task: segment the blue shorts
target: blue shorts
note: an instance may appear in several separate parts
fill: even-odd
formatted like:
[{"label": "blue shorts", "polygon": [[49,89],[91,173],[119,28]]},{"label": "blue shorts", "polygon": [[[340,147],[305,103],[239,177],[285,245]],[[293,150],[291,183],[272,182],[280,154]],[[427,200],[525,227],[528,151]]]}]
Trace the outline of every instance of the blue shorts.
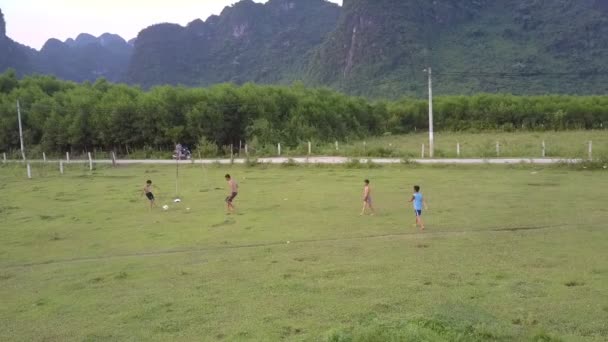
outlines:
[{"label": "blue shorts", "polygon": [[415,212],[416,217],[421,217],[422,215],[422,210],[415,210],[417,209],[414,210]]}]

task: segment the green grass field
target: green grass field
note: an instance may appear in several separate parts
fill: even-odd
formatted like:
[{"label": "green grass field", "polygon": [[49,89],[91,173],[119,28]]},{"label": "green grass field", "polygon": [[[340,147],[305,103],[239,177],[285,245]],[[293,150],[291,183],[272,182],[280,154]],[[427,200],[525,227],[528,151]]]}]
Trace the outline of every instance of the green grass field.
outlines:
[{"label": "green grass field", "polygon": [[[169,203],[174,193],[174,168],[157,166],[103,168],[89,174],[82,166],[70,166],[62,177],[53,169],[34,169],[35,179],[25,181],[22,166],[0,166],[0,341],[10,341],[446,341],[606,341],[608,337],[608,206],[608,170],[578,171],[563,167],[426,167],[404,166],[352,169],[344,167],[184,167],[181,171],[181,205]],[[428,231],[420,234],[413,226],[414,218],[408,202],[413,184],[420,184],[431,208],[425,214]],[[223,176],[228,171],[241,183],[237,215],[226,216],[223,200],[227,192]],[[362,179],[371,178],[378,216],[359,217]],[[170,204],[170,211],[149,210],[139,192],[147,178],[158,185],[159,205]]]}]

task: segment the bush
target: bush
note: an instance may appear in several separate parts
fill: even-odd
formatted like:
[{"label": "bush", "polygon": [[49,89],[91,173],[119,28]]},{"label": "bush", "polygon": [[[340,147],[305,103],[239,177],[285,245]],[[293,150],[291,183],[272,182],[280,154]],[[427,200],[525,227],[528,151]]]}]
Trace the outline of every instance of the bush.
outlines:
[{"label": "bush", "polygon": [[356,159],[352,158],[354,159],[349,159],[347,163],[345,165],[344,163],[345,167],[354,169],[358,169],[362,167],[362,164],[360,160],[358,159]]},{"label": "bush", "polygon": [[245,161],[245,166],[248,167],[255,167],[260,165],[259,161],[256,159],[247,158]]},{"label": "bush", "polygon": [[284,163],[280,166],[287,167],[297,167],[299,165],[294,159],[290,158],[287,160],[288,161]]},{"label": "bush", "polygon": [[217,157],[218,155],[218,146],[214,143],[210,141],[205,137],[204,136],[199,139],[199,140],[196,146],[196,152],[201,154],[201,156],[206,158],[213,157]]},{"label": "bush", "polygon": [[365,153],[366,156],[373,157],[388,158],[393,157],[395,156],[395,152],[391,149],[383,147],[375,147],[373,148],[368,149]]}]

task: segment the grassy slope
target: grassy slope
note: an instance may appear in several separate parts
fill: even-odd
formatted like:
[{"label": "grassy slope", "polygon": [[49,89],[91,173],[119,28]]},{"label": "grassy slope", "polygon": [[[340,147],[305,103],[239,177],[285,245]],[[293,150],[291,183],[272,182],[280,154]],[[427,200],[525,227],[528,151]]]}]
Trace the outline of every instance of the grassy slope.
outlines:
[{"label": "grassy slope", "polygon": [[[372,340],[409,337],[428,340],[523,339],[553,335],[570,340],[600,341],[608,337],[608,269],[603,258],[608,238],[603,228],[608,217],[605,205],[606,171],[578,172],[561,169],[536,170],[517,168],[387,168],[373,169],[305,168],[231,169],[188,167],[182,170],[183,204],[166,212],[148,212],[137,191],[148,177],[165,191],[158,191],[162,205],[171,199],[174,169],[167,167],[135,167],[97,170],[92,177],[82,168],[73,166],[63,178],[53,170],[35,170],[36,180],[23,181],[21,168],[0,168],[0,301],[0,340],[46,341],[113,340],[317,340],[322,338]],[[413,218],[405,203],[413,183],[420,183],[432,207],[427,216],[429,232],[421,236],[411,226]],[[222,176],[228,170],[241,182],[240,215],[226,217],[223,212],[224,186]],[[361,179],[371,177],[380,216],[358,218]]]}]

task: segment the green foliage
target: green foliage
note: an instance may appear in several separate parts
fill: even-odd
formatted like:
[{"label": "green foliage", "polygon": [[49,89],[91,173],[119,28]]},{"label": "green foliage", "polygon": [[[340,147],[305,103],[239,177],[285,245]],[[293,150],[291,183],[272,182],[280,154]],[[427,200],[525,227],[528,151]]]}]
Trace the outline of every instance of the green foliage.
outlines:
[{"label": "green foliage", "polygon": [[[35,73],[49,74],[75,81],[93,81],[99,77],[150,87],[163,84],[197,86],[206,86],[227,82],[236,83],[288,84],[295,81],[331,87],[349,94],[377,98],[419,97],[426,93],[426,74],[421,71],[426,66],[434,66],[436,92],[440,94],[472,94],[480,92],[526,94],[564,93],[569,94],[605,94],[608,90],[608,26],[606,22],[608,11],[605,0],[563,0],[541,1],[512,0],[494,1],[483,0],[465,1],[443,0],[427,1],[379,0],[349,0],[341,7],[324,0],[291,1],[273,0],[264,4],[242,0],[204,21],[197,19],[184,26],[176,24],[158,24],[141,30],[133,47],[118,36],[106,34],[98,38],[85,34],[64,42],[51,38],[39,53],[5,37],[4,21],[0,12],[0,72],[13,67],[19,75]],[[296,115],[291,125],[301,124]],[[507,123],[502,127],[507,130],[515,128]],[[280,133],[289,136],[288,130]]]},{"label": "green foliage", "polygon": [[[26,147],[38,146],[47,153],[71,151],[113,150],[124,156],[134,150],[171,151],[177,141],[193,149],[198,145],[203,155],[210,156],[218,155],[214,145],[226,155],[230,155],[229,147],[248,143],[252,155],[274,155],[277,143],[282,143],[284,154],[290,156],[307,154],[307,141],[314,141],[314,151],[328,154],[343,153],[359,157],[411,157],[388,146],[358,146],[352,150],[337,151],[330,144],[335,141],[348,142],[376,136],[423,131],[428,127],[427,101],[407,98],[392,102],[367,100],[357,97],[350,97],[325,88],[306,88],[299,84],[291,86],[272,86],[223,84],[208,88],[158,87],[145,91],[139,88],[100,80],[94,83],[77,84],[46,76],[32,76],[17,80],[14,71],[0,74],[0,150],[9,151],[19,148],[16,114],[16,100],[21,102]],[[608,122],[608,96],[577,97],[559,95],[526,97],[480,94],[472,96],[437,97],[435,101],[435,123],[437,131],[488,130],[512,131],[528,130],[602,129]]]},{"label": "green foliage", "polygon": [[294,160],[295,159],[289,158],[286,162],[281,164],[282,167],[289,168],[296,167],[300,165]]},{"label": "green foliage", "polygon": [[343,12],[336,28],[321,45],[311,59],[308,76],[313,83],[331,86],[349,93],[374,97],[395,98],[405,95],[420,96],[426,94],[426,74],[421,70],[432,65],[435,76],[435,90],[440,94],[470,94],[479,92],[527,94],[565,93],[572,94],[604,94],[608,89],[608,70],[605,61],[608,57],[608,26],[606,22],[608,8],[603,1],[583,0],[574,2],[567,0],[537,1],[514,0],[492,1],[453,1],[351,0],[344,3]]},{"label": "green foliage", "polygon": [[352,159],[351,159],[345,164],[343,166],[348,169],[374,169],[379,168],[382,166],[380,164],[376,164],[371,160],[367,160],[363,163],[360,159],[356,159],[354,158]]},{"label": "green foliage", "polygon": [[201,137],[198,142],[196,148],[196,152],[200,154],[200,156],[205,157],[217,157],[218,155],[219,150],[217,144],[214,143],[210,141],[206,138],[205,137]]},{"label": "green foliage", "polygon": [[259,161],[256,159],[246,158],[245,162],[245,166],[249,168],[251,168],[256,167],[260,165]]},{"label": "green foliage", "polygon": [[224,9],[220,16],[213,16],[205,21],[196,20],[183,27],[176,24],[158,24],[145,29],[138,35],[136,46],[126,79],[131,82],[147,87],[162,84],[183,84],[192,86],[207,85],[229,82],[240,84],[247,82],[268,83],[284,83],[299,79],[313,49],[320,44],[328,33],[334,29],[340,13],[340,8],[335,4],[323,0],[289,1],[278,0],[262,4],[249,1],[240,1]]}]

